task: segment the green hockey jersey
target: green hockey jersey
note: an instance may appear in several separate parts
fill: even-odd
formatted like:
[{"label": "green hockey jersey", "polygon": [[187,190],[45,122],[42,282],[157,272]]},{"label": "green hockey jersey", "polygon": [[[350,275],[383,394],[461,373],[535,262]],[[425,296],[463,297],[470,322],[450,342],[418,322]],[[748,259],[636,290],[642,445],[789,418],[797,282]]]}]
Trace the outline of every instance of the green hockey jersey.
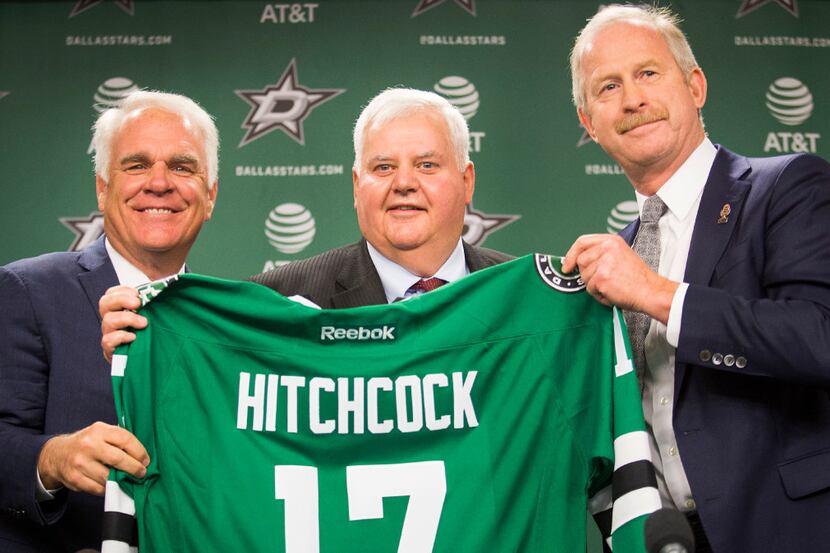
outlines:
[{"label": "green hockey jersey", "polygon": [[120,347],[113,358],[112,371],[118,421],[144,444],[152,461],[143,480],[113,470],[107,487],[104,553],[127,551],[138,544],[142,553],[175,551],[318,552],[585,552],[587,503],[614,482],[613,547],[615,552],[643,551],[643,519],[659,507],[636,382],[620,315],[590,298],[579,278],[558,274],[559,259],[536,254],[484,270],[432,292],[400,303],[341,310],[318,310],[297,304],[262,286],[188,274],[141,289],[148,325],[130,345]]}]

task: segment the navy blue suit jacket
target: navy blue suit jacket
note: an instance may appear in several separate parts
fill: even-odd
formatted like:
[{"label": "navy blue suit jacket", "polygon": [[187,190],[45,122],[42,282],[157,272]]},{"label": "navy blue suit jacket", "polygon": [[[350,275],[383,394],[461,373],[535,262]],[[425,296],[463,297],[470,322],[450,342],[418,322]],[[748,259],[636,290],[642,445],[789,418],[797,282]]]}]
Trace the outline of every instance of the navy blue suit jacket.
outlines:
[{"label": "navy blue suit jacket", "polygon": [[[673,423],[683,462],[704,528],[715,552],[777,553],[827,550],[830,545],[830,165],[813,154],[747,159],[720,146],[697,213],[684,281],[689,283],[682,314],[681,330],[676,355]],[[620,233],[630,244],[638,228],[637,222]],[[731,211],[724,222],[720,215],[727,203]]]},{"label": "navy blue suit jacket", "polygon": [[103,498],[63,490],[54,501],[39,504],[35,498],[37,458],[45,441],[54,435],[76,431],[96,421],[114,424],[116,420],[109,366],[101,354],[98,300],[108,287],[118,284],[102,238],[81,252],[53,253],[12,263],[0,269],[0,551],[17,553],[77,551],[84,548],[100,549]]}]

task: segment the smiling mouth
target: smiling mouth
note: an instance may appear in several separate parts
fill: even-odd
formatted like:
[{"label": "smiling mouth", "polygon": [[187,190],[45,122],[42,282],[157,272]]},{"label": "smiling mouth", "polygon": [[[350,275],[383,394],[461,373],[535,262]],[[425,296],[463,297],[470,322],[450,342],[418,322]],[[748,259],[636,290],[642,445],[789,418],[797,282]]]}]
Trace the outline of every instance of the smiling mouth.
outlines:
[{"label": "smiling mouth", "polygon": [[178,211],[168,208],[146,208],[137,210],[144,213],[157,214],[172,214]]}]

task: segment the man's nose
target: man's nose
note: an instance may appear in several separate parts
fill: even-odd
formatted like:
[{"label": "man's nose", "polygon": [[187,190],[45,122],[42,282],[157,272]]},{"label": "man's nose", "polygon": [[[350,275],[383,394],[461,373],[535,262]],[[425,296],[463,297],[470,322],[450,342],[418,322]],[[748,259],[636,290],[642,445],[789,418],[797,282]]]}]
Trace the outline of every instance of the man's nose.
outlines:
[{"label": "man's nose", "polygon": [[623,108],[628,111],[636,111],[647,105],[647,97],[642,87],[636,81],[632,80],[623,84]]},{"label": "man's nose", "polygon": [[146,187],[154,192],[164,192],[168,190],[172,187],[169,172],[167,165],[164,161],[156,161],[151,167],[149,173],[149,178],[146,184]]},{"label": "man's nose", "polygon": [[395,192],[406,194],[415,190],[419,187],[419,177],[416,168],[405,166],[400,166],[396,172],[393,184]]}]

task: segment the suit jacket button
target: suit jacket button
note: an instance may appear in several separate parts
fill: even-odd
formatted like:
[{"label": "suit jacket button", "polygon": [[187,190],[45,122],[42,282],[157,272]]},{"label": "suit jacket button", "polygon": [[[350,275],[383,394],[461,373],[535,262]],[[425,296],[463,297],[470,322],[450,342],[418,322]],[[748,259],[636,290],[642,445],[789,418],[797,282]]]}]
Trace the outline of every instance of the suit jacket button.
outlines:
[{"label": "suit jacket button", "polygon": [[732,367],[735,363],[735,359],[734,355],[730,354],[726,354],[723,359],[724,365],[728,367]]},{"label": "suit jacket button", "polygon": [[715,365],[721,365],[723,361],[723,355],[720,353],[714,353],[712,356],[712,363]]},{"label": "suit jacket button", "polygon": [[735,361],[735,364],[737,368],[742,368],[746,367],[747,363],[747,359],[743,356],[739,356]]},{"label": "suit jacket button", "polygon": [[703,362],[705,363],[709,361],[712,357],[712,353],[708,349],[704,349],[699,352],[699,359]]}]

